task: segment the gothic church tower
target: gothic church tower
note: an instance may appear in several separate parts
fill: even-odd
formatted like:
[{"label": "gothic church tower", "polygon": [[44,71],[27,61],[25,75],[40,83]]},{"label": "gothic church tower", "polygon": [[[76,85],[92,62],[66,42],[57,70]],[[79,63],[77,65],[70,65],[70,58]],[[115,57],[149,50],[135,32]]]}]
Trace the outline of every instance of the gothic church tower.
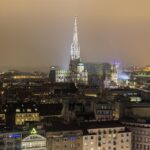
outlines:
[{"label": "gothic church tower", "polygon": [[75,19],[74,26],[73,41],[71,45],[70,63],[70,67],[69,65],[70,69],[71,77],[71,81],[76,83],[77,84],[88,84],[88,74],[86,69],[85,71],[84,65],[81,61],[80,54],[80,47],[78,39],[78,35],[77,22],[77,16]]}]

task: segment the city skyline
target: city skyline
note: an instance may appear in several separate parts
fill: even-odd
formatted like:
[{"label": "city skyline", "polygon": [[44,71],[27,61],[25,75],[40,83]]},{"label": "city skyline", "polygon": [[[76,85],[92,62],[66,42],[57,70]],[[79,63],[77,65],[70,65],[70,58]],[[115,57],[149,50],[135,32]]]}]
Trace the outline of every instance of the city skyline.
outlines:
[{"label": "city skyline", "polygon": [[20,1],[15,0],[15,3],[8,1],[1,2],[0,17],[1,22],[0,49],[1,53],[0,58],[0,67],[9,66],[15,68],[20,67],[24,67],[28,68],[33,67],[47,67],[51,65],[58,65],[62,67],[68,67],[70,56],[70,48],[73,32],[72,28],[73,28],[74,17],[77,16],[78,20],[79,38],[81,49],[81,53],[82,59],[86,62],[110,62],[114,60],[120,61],[125,65],[145,65],[149,64],[149,50],[150,46],[149,42],[150,28],[149,26],[150,22],[150,11],[148,7],[149,1],[139,2],[141,1],[132,1],[121,2],[117,0],[114,0],[110,2],[103,1],[97,2],[99,1],[88,2],[84,0],[82,1],[72,1],[64,0],[62,7],[59,6],[61,2],[52,0],[41,3],[39,0],[35,1]]}]

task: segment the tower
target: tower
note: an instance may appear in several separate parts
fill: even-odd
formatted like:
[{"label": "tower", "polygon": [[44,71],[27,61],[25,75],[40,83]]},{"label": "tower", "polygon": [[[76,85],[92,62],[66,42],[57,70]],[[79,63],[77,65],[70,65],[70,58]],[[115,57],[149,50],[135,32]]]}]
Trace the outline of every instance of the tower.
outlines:
[{"label": "tower", "polygon": [[117,86],[118,84],[118,73],[119,63],[115,62],[114,62],[111,67],[111,79]]},{"label": "tower", "polygon": [[78,39],[77,21],[77,17],[76,17],[74,22],[74,26],[73,41],[71,45],[70,63],[70,67],[69,65],[70,69],[71,81],[77,84],[87,84],[88,82],[88,73],[86,69],[85,71],[84,65],[85,64],[81,62],[80,53],[80,47]]},{"label": "tower", "polygon": [[73,41],[71,45],[71,60],[81,59],[80,58],[80,46],[78,40],[78,36],[77,23],[77,18],[76,16],[74,23],[74,30],[73,37]]}]

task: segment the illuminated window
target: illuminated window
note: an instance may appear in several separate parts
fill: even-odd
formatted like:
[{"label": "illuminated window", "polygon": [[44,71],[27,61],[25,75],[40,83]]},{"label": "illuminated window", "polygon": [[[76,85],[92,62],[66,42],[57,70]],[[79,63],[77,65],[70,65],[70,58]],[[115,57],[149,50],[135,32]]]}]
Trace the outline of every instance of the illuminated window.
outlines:
[{"label": "illuminated window", "polygon": [[85,143],[83,144],[86,146],[89,144]]},{"label": "illuminated window", "polygon": [[27,112],[31,112],[31,109],[27,109]]},{"label": "illuminated window", "polygon": [[20,109],[16,109],[16,112],[20,112]]}]

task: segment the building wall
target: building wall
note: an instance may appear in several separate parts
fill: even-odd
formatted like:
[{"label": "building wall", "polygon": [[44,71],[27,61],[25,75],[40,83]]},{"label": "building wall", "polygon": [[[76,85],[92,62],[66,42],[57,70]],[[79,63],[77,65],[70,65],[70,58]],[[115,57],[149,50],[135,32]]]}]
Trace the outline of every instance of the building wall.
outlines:
[{"label": "building wall", "polygon": [[21,133],[0,133],[0,150],[17,150],[21,149],[21,145],[22,135]]},{"label": "building wall", "polygon": [[112,128],[114,127],[110,128],[105,128],[87,129],[89,130],[85,133],[81,131],[75,131],[77,132],[72,131],[60,132],[51,132],[47,133],[48,145],[48,149],[51,150],[94,150],[131,150],[131,132],[128,131],[124,128],[126,127],[118,127]]},{"label": "building wall", "polygon": [[81,133],[83,133],[79,130],[80,131],[70,131],[50,132],[47,133],[47,142],[48,142],[47,144],[48,150],[82,150],[82,138]]},{"label": "building wall", "polygon": [[129,123],[125,123],[128,127],[132,133],[132,150],[150,150],[150,125],[148,124],[135,123],[131,123],[127,122]]},{"label": "building wall", "polygon": [[107,121],[113,120],[113,110],[111,105],[106,103],[96,103],[94,107],[94,109],[96,120]]},{"label": "building wall", "polygon": [[[93,141],[88,142],[88,144],[84,150],[120,150],[122,149],[127,150],[131,150],[131,132],[125,130],[125,127],[117,127],[115,128],[106,128],[94,129],[90,129],[88,130],[90,134],[95,133],[96,135],[95,137],[94,135]],[[91,147],[91,143],[89,142],[94,142],[93,147]]]},{"label": "building wall", "polygon": [[150,107],[134,107],[127,110],[127,115],[130,115],[142,117],[150,117]]},{"label": "building wall", "polygon": [[46,150],[47,149],[46,146],[47,146],[46,143],[46,138],[40,135],[36,134],[32,134],[28,136],[23,139],[22,140],[21,145],[21,149],[24,150]]},{"label": "building wall", "polygon": [[0,121],[6,121],[6,118],[4,113],[0,113]]},{"label": "building wall", "polygon": [[90,134],[88,135],[89,134],[83,136],[83,150],[97,150],[97,146],[98,148],[97,143],[98,145],[97,136],[94,134]]},{"label": "building wall", "polygon": [[70,82],[70,71],[66,70],[60,69],[54,67],[50,70],[49,77],[51,82],[53,83],[57,82],[56,83]]},{"label": "building wall", "polygon": [[[0,150],[19,150],[24,149],[24,150],[27,148],[23,147],[22,148],[22,143],[23,145],[28,147],[28,150],[33,150],[33,145],[35,148],[34,150],[46,150],[46,138],[40,135],[35,134],[33,135],[30,134],[29,131],[24,131],[22,132],[14,132],[0,133]],[[43,144],[41,149],[39,149],[40,147],[40,143],[44,143]],[[26,138],[23,138],[24,137]],[[36,137],[38,138],[35,138]],[[42,149],[43,148],[45,149]]]},{"label": "building wall", "polygon": [[57,70],[56,73],[56,82],[70,82],[70,72],[67,70]]}]

